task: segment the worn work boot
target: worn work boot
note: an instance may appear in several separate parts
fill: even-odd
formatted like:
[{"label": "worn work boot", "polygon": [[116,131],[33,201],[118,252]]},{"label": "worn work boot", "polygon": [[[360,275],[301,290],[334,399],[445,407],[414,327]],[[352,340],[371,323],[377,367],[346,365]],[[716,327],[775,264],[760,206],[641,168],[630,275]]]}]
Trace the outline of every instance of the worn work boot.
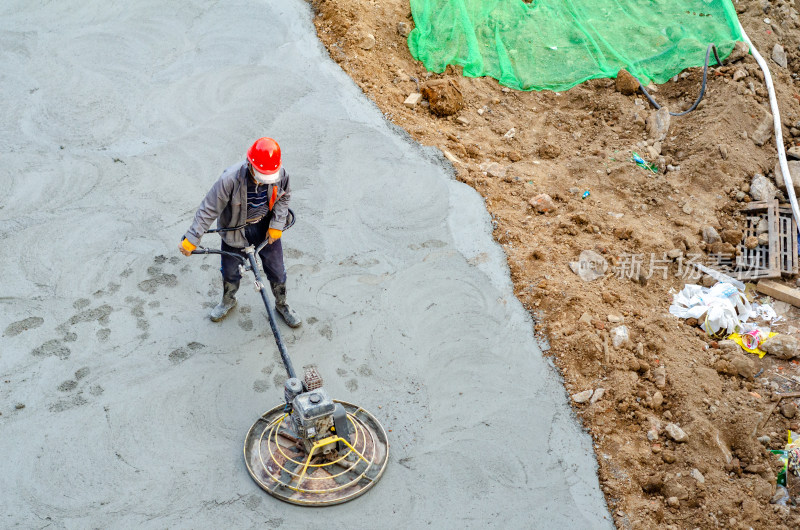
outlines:
[{"label": "worn work boot", "polygon": [[231,283],[223,280],[223,294],[222,301],[216,306],[212,310],[210,314],[210,319],[215,322],[218,322],[225,318],[229,311],[235,307],[237,303],[235,295],[239,287],[239,283]]},{"label": "worn work boot", "polygon": [[296,313],[290,308],[286,302],[286,283],[271,283],[272,291],[275,297],[275,309],[282,317],[289,327],[296,328],[301,325],[302,321]]}]

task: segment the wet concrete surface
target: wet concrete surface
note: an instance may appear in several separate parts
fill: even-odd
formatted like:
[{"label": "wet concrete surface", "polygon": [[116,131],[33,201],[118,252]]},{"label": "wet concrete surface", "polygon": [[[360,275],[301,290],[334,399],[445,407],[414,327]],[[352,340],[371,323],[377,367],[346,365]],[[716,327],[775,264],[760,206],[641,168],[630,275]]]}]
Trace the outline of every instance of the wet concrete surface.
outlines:
[{"label": "wet concrete surface", "polygon": [[[1,133],[0,200],[0,309],[0,527],[309,527],[317,523],[333,528],[400,527],[611,527],[598,482],[591,439],[579,428],[559,379],[536,345],[529,317],[513,295],[502,251],[490,238],[491,224],[479,195],[452,179],[442,156],[418,146],[389,124],[327,55],[315,37],[309,6],[298,0],[274,2],[65,2],[44,4],[14,1],[0,5],[0,112],[5,118]],[[296,367],[316,363],[332,396],[370,409],[389,431],[392,452],[387,473],[372,491],[355,501],[321,511],[282,504],[262,492],[248,476],[242,457],[243,436],[261,413],[279,403],[284,375],[257,293],[244,284],[237,309],[221,324],[210,323],[206,314],[221,293],[217,260],[210,257],[183,258],[175,249],[200,200],[223,168],[241,159],[250,141],[264,134],[279,139],[292,180],[298,224],[284,236],[290,299],[306,321],[297,331],[281,326]]]}]

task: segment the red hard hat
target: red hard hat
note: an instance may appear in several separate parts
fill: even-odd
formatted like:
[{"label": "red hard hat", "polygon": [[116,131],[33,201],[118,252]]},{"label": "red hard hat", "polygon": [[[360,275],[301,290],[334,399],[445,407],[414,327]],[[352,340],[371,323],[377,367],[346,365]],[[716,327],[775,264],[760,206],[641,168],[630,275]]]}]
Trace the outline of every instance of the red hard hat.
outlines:
[{"label": "red hard hat", "polygon": [[263,137],[254,142],[248,151],[247,156],[248,161],[253,165],[254,169],[260,173],[267,175],[273,174],[278,171],[281,165],[281,155],[280,146],[273,138]]}]

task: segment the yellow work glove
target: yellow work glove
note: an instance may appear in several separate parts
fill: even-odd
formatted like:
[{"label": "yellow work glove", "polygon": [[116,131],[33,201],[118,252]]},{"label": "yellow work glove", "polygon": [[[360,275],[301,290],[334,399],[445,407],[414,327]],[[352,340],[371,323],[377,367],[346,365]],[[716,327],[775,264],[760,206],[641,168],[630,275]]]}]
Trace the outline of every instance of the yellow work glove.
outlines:
[{"label": "yellow work glove", "polygon": [[184,238],[181,242],[180,248],[181,252],[185,255],[190,255],[192,251],[196,249],[196,246],[192,244],[189,240]]},{"label": "yellow work glove", "polygon": [[269,237],[274,240],[276,240],[280,239],[282,235],[282,231],[277,229],[269,228],[268,231]]}]

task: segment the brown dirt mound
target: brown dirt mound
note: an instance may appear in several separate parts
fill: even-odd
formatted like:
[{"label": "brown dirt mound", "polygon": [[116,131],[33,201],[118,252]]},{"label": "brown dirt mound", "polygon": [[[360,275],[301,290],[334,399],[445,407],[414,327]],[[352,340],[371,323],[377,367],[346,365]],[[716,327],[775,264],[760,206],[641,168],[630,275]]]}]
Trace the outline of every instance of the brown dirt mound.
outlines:
[{"label": "brown dirt mound", "polygon": [[[535,318],[537,331],[547,337],[570,394],[603,388],[602,397],[573,405],[596,442],[601,484],[618,528],[755,528],[800,527],[798,511],[770,504],[778,465],[766,448],[781,448],[787,428],[800,426],[773,408],[772,393],[800,388],[789,376],[798,371],[795,364],[721,349],[700,330],[669,315],[671,293],[684,287],[687,257],[711,250],[701,235],[704,226],[740,231],[744,227],[738,211],[749,200],[750,183],[755,173],[772,176],[776,156],[763,77],[752,56],[710,70],[706,98],[694,113],[670,119],[668,131],[640,91],[628,96],[617,91],[614,80],[592,80],[563,93],[511,91],[490,78],[464,79],[453,66],[441,75],[431,74],[411,58],[404,38],[413,25],[407,1],[357,2],[350,0],[315,0],[315,25],[332,58],[351,76],[391,121],[407,130],[418,142],[439,147],[453,164],[459,179],[477,189],[496,223],[495,238],[505,248],[516,294]],[[785,138],[793,145],[800,136],[800,102],[794,72],[800,65],[798,15],[793,4],[741,1],[736,4],[743,24],[762,54],[769,58],[774,45],[781,42],[789,57],[786,70],[771,62],[782,111]],[[695,67],[653,90],[654,97],[673,110],[686,110],[697,96],[703,71]],[[585,249],[595,251],[616,271],[589,283],[569,269]],[[660,168],[656,175],[630,162],[634,151]],[[630,339],[614,347],[612,329],[625,324]],[[410,94],[422,91],[430,100],[404,105]],[[782,331],[797,334],[790,318]],[[767,446],[756,438],[770,437]]]}]

